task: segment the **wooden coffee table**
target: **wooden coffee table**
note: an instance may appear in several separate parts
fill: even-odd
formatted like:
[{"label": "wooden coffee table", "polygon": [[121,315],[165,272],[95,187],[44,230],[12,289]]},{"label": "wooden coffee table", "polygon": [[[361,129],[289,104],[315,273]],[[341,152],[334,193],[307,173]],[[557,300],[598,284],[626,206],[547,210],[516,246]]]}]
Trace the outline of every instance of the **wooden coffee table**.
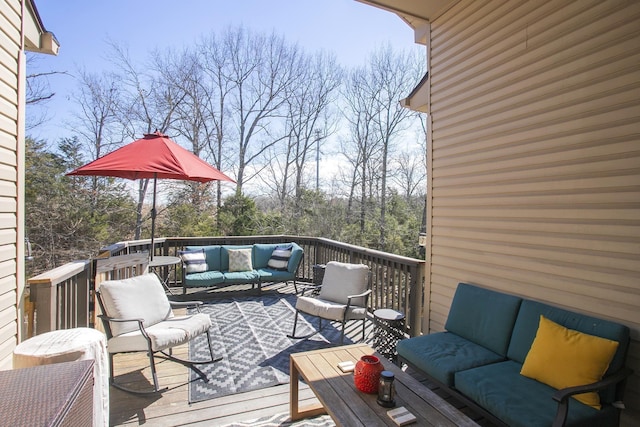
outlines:
[{"label": "wooden coffee table", "polygon": [[[291,354],[290,359],[290,419],[295,420],[327,413],[332,417],[337,426],[393,426],[397,425],[386,415],[389,409],[376,404],[377,395],[362,393],[354,386],[353,373],[343,373],[337,366],[338,362],[349,361],[357,362],[362,355],[375,354],[373,349],[364,343],[327,349]],[[396,407],[403,406],[417,417],[416,426],[479,426],[475,422],[412,377],[390,362],[381,357],[384,368],[395,373],[396,397]],[[299,408],[299,380],[301,376],[319,399],[322,405],[310,405],[303,408]]]}]

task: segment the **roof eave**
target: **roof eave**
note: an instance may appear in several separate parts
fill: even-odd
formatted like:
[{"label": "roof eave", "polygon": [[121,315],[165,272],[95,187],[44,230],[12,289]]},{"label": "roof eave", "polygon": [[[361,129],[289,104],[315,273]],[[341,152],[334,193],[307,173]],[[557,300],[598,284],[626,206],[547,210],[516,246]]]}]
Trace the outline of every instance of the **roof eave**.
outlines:
[{"label": "roof eave", "polygon": [[55,36],[52,32],[46,30],[43,24],[35,4],[34,0],[26,0],[23,19],[24,45],[25,50],[53,55],[57,55],[60,47],[59,43]]}]

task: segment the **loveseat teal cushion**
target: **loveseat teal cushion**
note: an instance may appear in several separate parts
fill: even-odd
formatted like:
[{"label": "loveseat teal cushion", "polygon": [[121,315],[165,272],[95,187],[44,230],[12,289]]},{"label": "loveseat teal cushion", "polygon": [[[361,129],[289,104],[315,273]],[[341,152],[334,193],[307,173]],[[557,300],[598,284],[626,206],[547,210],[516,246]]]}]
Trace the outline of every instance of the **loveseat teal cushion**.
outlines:
[{"label": "loveseat teal cushion", "polygon": [[522,299],[515,296],[497,292],[464,283],[460,283],[457,287],[447,320],[445,329],[484,347],[502,356],[506,356],[513,327]]},{"label": "loveseat teal cushion", "polygon": [[538,328],[541,315],[567,328],[579,331],[587,334],[594,335],[619,342],[619,346],[607,372],[614,372],[623,367],[629,340],[629,327],[620,324],[605,320],[569,311],[531,300],[524,300],[514,326],[513,335],[508,352],[508,357],[519,362],[523,363],[533,342]]},{"label": "loveseat teal cushion", "polygon": [[[541,315],[567,328],[619,342],[619,345],[606,373],[614,373],[624,366],[630,335],[629,327],[617,323],[569,311],[531,300],[524,300],[514,326],[512,337],[508,352],[508,358],[523,363],[535,338]],[[615,398],[615,385],[608,389],[599,392],[602,403],[612,402]]]},{"label": "loveseat teal cushion", "polygon": [[[555,389],[532,379],[520,375],[521,364],[510,360],[462,371],[455,374],[454,380],[456,389],[479,404],[491,413],[512,427],[547,427],[551,426],[557,412],[557,402],[551,398]],[[571,398],[569,402],[569,411],[566,427],[589,426],[616,426],[618,418],[615,408],[606,405],[600,412]]]},{"label": "loveseat teal cushion", "polygon": [[205,253],[206,260],[207,266],[207,270],[221,270],[221,246],[217,245],[211,245],[207,246],[187,246],[185,250],[194,250],[203,249]]},{"label": "loveseat teal cushion", "polygon": [[457,335],[447,332],[440,332],[399,341],[397,345],[397,353],[408,362],[437,380],[450,387],[454,385],[454,373],[458,371],[497,362],[503,361],[504,357]]}]

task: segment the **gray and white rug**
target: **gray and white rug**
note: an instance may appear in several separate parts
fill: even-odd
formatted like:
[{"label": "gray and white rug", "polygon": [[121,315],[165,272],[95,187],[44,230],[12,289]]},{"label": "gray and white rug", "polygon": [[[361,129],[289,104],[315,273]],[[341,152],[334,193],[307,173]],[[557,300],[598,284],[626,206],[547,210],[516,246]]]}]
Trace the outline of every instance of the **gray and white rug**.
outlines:
[{"label": "gray and white rug", "polygon": [[[329,325],[323,330],[322,334],[317,334],[306,340],[293,340],[285,336],[291,333],[295,314],[296,295],[263,292],[261,296],[237,297],[208,301],[201,307],[201,311],[210,315],[213,325],[210,331],[214,356],[223,358],[220,362],[198,366],[207,376],[210,382],[204,382],[190,369],[189,402],[191,403],[232,394],[264,388],[289,382],[289,354],[323,348],[339,344],[340,330]],[[189,348],[189,357],[193,360],[204,360],[210,356],[206,347],[206,336],[203,334],[191,342]],[[313,330],[309,322],[317,326],[317,318],[310,317],[309,321],[300,316],[296,335],[305,335]],[[345,344],[350,344],[349,340],[345,336]]]},{"label": "gray and white rug", "polygon": [[292,422],[288,421],[289,417],[289,413],[285,413],[244,422],[231,423],[223,427],[335,427],[335,424],[329,415],[325,415]]}]

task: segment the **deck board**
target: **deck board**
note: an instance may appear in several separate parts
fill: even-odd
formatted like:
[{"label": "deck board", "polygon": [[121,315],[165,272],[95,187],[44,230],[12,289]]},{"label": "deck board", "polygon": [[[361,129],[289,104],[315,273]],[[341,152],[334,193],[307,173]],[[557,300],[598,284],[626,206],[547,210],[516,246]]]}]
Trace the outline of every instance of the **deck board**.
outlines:
[{"label": "deck board", "polygon": [[[289,412],[289,385],[285,384],[248,392],[229,395],[192,404],[188,404],[188,369],[180,364],[156,358],[157,372],[160,386],[170,388],[161,394],[141,396],[131,394],[112,387],[110,389],[110,426],[135,426],[143,424],[161,427],[166,426],[204,426],[213,427]],[[153,386],[147,356],[141,353],[115,355],[115,373],[119,382],[126,381],[128,386],[148,389]],[[300,383],[300,404],[305,405],[319,402],[307,385]],[[361,323],[347,329],[346,335],[358,343],[361,337]],[[186,297],[176,295],[176,299],[210,299],[217,294],[210,291],[205,295],[196,293]],[[174,348],[174,354],[179,357],[187,357],[188,345]],[[270,290],[293,293],[293,286],[278,285]],[[371,330],[373,323],[367,322],[366,342],[371,345]],[[219,292],[226,296],[239,290],[233,287],[229,287]],[[173,293],[180,294],[181,290],[175,289]],[[481,425],[490,426],[479,421],[475,418]],[[456,407],[462,406],[453,402]]]}]

